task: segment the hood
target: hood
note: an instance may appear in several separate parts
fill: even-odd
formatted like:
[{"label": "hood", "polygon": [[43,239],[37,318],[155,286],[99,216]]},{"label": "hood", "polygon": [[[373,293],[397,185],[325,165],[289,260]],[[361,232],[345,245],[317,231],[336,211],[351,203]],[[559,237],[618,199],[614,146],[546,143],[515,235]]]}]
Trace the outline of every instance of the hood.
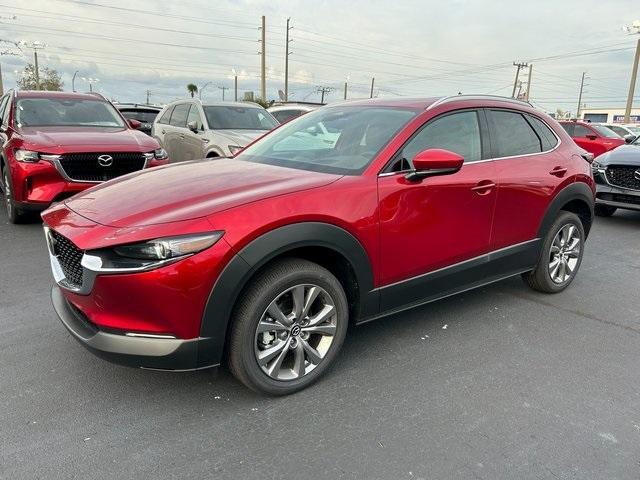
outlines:
[{"label": "hood", "polygon": [[620,146],[597,157],[596,161],[602,165],[616,164],[625,165],[640,166],[640,145],[632,144],[626,144]]},{"label": "hood", "polygon": [[230,159],[217,160],[202,160],[178,163],[133,173],[92,188],[66,201],[67,207],[82,216],[103,225],[118,227],[130,227],[188,220],[210,215],[223,210],[275,196],[318,187],[334,182],[341,176],[286,168]]},{"label": "hood", "polygon": [[257,130],[229,129],[227,130],[215,130],[215,135],[225,138],[228,142],[228,145],[236,145],[242,147],[246,146],[262,136],[269,132],[269,130]]},{"label": "hood", "polygon": [[157,141],[142,132],[127,128],[116,128],[52,126],[53,127],[21,127],[20,134],[25,148],[47,153],[58,154],[73,152],[98,152],[107,150],[111,152],[124,151],[149,151],[159,148]]}]

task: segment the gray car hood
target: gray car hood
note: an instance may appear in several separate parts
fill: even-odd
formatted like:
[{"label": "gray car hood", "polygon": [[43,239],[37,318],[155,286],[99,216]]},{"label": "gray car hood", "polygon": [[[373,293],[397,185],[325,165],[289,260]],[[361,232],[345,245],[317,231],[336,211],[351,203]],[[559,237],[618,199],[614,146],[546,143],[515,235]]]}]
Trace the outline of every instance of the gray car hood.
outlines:
[{"label": "gray car hood", "polygon": [[625,165],[640,166],[640,145],[634,144],[629,145],[622,145],[610,151],[603,154],[596,158],[596,162],[602,165],[616,164]]}]

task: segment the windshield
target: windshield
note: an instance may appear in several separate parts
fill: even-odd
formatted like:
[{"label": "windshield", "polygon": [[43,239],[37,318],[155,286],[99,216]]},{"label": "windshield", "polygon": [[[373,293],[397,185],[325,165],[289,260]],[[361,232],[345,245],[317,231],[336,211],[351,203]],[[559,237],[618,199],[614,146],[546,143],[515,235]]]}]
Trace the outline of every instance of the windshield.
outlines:
[{"label": "windshield", "polygon": [[601,125],[593,125],[592,123],[591,127],[604,137],[611,138],[620,138],[622,137],[609,128]]},{"label": "windshield", "polygon": [[362,173],[378,153],[403,126],[418,114],[416,110],[378,107],[326,107],[304,115],[284,125],[240,153],[236,158],[253,162],[328,173],[355,175]]},{"label": "windshield", "polygon": [[159,112],[158,111],[142,110],[120,110],[123,116],[128,119],[134,119],[139,121],[143,123],[152,123],[155,119]]},{"label": "windshield", "polygon": [[124,122],[113,106],[109,103],[100,100],[72,98],[25,98],[17,100],[16,115],[16,120],[21,127],[30,126],[83,126],[106,127],[124,127]]},{"label": "windshield", "polygon": [[265,110],[260,108],[237,106],[203,106],[204,112],[210,129],[217,130],[221,129],[246,130],[270,130],[276,127],[279,123]]}]

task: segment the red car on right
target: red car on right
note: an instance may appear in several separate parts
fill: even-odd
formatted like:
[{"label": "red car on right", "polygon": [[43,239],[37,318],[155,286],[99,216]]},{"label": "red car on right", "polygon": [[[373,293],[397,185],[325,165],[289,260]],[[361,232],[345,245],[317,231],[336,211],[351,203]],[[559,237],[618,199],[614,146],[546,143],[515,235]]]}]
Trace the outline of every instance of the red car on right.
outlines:
[{"label": "red car on right", "polygon": [[572,138],[576,144],[585,150],[593,154],[594,158],[621,145],[625,145],[626,141],[613,131],[605,126],[581,121],[561,121],[560,124],[564,129]]}]

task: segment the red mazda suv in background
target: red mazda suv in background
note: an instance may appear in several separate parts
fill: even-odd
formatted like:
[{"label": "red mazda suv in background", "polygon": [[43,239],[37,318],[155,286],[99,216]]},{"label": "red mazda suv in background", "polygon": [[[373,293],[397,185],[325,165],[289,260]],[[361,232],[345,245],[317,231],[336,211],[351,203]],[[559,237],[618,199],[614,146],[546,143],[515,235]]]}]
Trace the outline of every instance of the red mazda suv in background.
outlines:
[{"label": "red mazda suv in background", "polygon": [[625,139],[621,137],[610,129],[602,125],[595,124],[579,121],[561,121],[560,124],[571,137],[578,146],[593,154],[594,158],[602,154],[626,143]]},{"label": "red mazda suv in background", "polygon": [[378,99],[327,106],[300,117],[263,136],[233,159],[175,164],[137,173],[93,188],[45,211],[43,217],[55,284],[52,289],[53,306],[66,328],[84,346],[105,359],[142,368],[185,370],[215,366],[224,361],[239,380],[252,389],[270,394],[287,394],[306,387],[324,373],[335,360],[350,323],[361,323],[521,273],[528,286],[543,292],[562,292],[578,273],[593,215],[594,191],[589,154],[578,147],[555,121],[523,102],[495,97],[463,95],[438,99]]},{"label": "red mazda suv in background", "polygon": [[62,92],[34,91],[12,91],[0,98],[0,143],[0,171],[2,179],[1,184],[9,219],[13,223],[18,223],[29,211],[41,211],[53,202],[62,200],[93,185],[137,170],[168,163],[168,157],[156,140],[135,129],[141,124],[133,120],[127,122],[111,104],[99,95]]}]

